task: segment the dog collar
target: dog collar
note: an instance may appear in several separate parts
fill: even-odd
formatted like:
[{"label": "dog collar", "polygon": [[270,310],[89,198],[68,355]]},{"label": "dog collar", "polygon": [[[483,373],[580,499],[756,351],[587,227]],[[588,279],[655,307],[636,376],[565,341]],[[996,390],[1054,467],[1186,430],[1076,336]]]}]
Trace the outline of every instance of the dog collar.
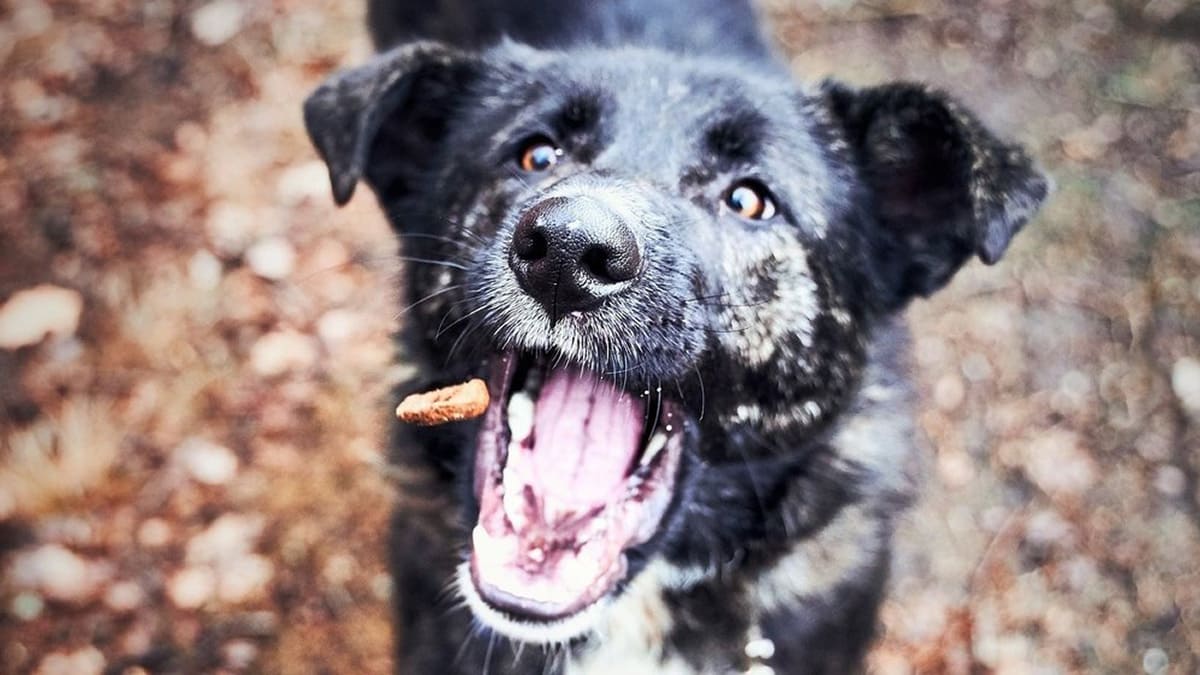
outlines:
[{"label": "dog collar", "polygon": [[759,625],[754,622],[748,631],[747,640],[743,649],[744,654],[748,661],[748,667],[743,671],[743,675],[775,675],[775,670],[767,662],[775,653],[775,643],[763,634]]}]

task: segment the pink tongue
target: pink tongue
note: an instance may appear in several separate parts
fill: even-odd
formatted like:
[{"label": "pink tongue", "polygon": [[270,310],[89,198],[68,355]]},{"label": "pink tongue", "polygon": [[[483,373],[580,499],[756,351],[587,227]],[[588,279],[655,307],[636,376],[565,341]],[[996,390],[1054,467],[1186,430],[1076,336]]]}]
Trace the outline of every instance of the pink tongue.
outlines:
[{"label": "pink tongue", "polygon": [[551,371],[540,392],[535,409],[533,465],[540,491],[552,501],[565,506],[583,507],[607,503],[623,485],[626,472],[634,458],[643,426],[643,405],[634,397],[592,374],[572,369],[556,369]]}]

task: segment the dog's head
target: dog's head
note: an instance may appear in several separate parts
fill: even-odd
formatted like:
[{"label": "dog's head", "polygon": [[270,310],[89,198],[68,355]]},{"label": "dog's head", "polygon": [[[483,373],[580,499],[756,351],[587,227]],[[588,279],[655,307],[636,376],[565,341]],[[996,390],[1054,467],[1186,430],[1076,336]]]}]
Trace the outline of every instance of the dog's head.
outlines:
[{"label": "dog's head", "polygon": [[511,636],[542,642],[582,634],[613,595],[654,555],[692,569],[736,554],[771,524],[713,518],[743,497],[717,478],[754,466],[776,468],[759,475],[753,512],[768,508],[789,476],[788,462],[837,420],[858,387],[872,327],[913,298],[939,289],[972,255],[993,264],[1046,195],[1046,181],[1020,149],[997,139],[951,99],[904,83],[860,90],[829,83],[814,91],[798,89],[784,74],[639,50],[551,53],[506,43],[484,54],[468,54],[437,44],[417,42],[328,80],[305,104],[307,126],[329,169],[337,202],[347,201],[361,178],[371,184],[410,256],[411,322],[434,361],[457,377],[473,372],[487,376],[493,400],[470,440],[461,471],[473,488],[465,506],[471,533],[460,584],[480,619]]}]

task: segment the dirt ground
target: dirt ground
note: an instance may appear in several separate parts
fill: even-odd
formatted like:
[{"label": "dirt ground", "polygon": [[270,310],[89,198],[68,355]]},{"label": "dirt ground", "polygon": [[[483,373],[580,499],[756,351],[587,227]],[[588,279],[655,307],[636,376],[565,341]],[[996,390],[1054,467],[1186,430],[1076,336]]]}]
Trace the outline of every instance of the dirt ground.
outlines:
[{"label": "dirt ground", "polygon": [[[389,584],[382,555],[391,488],[380,460],[388,387],[407,373],[391,359],[399,265],[388,229],[366,190],[338,211],[300,122],[300,100],[332,68],[361,62],[370,53],[357,0],[0,0],[0,543],[0,672],[45,674],[178,672],[385,673],[390,669]],[[1200,7],[1185,0],[874,0],[764,1],[783,52],[804,81],[834,75],[861,85],[904,76],[931,82],[961,97],[995,128],[1026,143],[1057,180],[1057,193],[998,266],[972,264],[945,292],[910,309],[929,470],[923,499],[902,532],[882,637],[870,660],[875,673],[1200,673]]]}]

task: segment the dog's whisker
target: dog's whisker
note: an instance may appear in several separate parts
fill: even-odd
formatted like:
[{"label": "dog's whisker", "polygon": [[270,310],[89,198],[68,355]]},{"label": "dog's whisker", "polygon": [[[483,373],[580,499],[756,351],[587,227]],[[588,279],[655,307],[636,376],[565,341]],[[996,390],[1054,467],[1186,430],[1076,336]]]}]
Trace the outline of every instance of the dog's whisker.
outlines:
[{"label": "dog's whisker", "polygon": [[403,255],[397,255],[390,258],[398,261],[447,267],[464,271],[468,271],[468,268],[462,263],[441,259],[434,259]]},{"label": "dog's whisker", "polygon": [[447,366],[451,363],[458,348],[464,341],[471,332],[478,328],[480,324],[476,323],[468,324],[467,328],[462,331],[451,346],[448,352],[446,363],[443,365]]},{"label": "dog's whisker", "polygon": [[435,341],[439,340],[443,334],[447,333],[462,322],[470,320],[473,316],[486,308],[484,304],[466,313],[443,328],[440,326],[434,337]]},{"label": "dog's whisker", "polygon": [[698,366],[693,366],[693,371],[695,372],[699,386],[700,397],[700,401],[698,419],[702,421],[704,418],[706,402],[705,391],[702,374],[701,373]]},{"label": "dog's whisker", "polygon": [[491,661],[496,638],[496,633],[493,631],[489,631],[489,638],[483,665],[482,675],[489,675],[490,669]]},{"label": "dog's whisker", "polygon": [[705,302],[718,299],[722,297],[730,296],[733,294],[729,292],[723,292],[710,295],[689,297],[684,299],[681,304],[686,305],[693,303],[697,303],[704,304]]},{"label": "dog's whisker", "polygon": [[431,292],[420,299],[409,304],[392,318],[398,320],[402,318],[409,312],[418,306],[426,302],[445,294],[463,288],[462,284],[456,284]]},{"label": "dog's whisker", "polygon": [[401,232],[396,235],[402,240],[427,240],[451,245],[470,254],[474,254],[480,251],[485,243],[481,240],[476,241],[472,239],[465,240],[452,238],[447,236],[424,233]]}]

